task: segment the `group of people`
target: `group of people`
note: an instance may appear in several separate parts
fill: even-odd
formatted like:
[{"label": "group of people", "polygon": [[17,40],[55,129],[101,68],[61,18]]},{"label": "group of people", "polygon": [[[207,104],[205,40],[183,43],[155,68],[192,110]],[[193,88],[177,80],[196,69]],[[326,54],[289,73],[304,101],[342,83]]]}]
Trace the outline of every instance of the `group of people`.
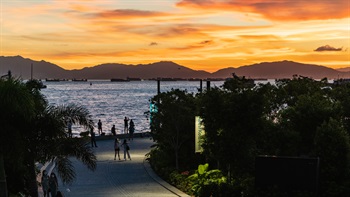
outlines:
[{"label": "group of people", "polygon": [[[135,125],[132,119],[127,118],[129,117],[125,117],[124,120],[124,134],[131,133],[129,134],[133,134],[135,130]],[[99,119],[97,124],[98,128],[98,131],[99,135],[103,134],[102,129],[102,123],[100,119]],[[111,129],[111,133],[114,135],[116,135],[116,129],[114,123]],[[130,119],[130,123],[129,122]]]},{"label": "group of people", "polygon": [[[124,119],[124,134],[128,134],[129,132],[129,138],[130,136],[129,140],[133,140],[133,135],[135,131],[135,125],[132,119],[130,119],[130,123],[129,124],[129,119],[130,118],[126,117]],[[111,129],[111,133],[115,136],[116,136],[116,129],[114,124]]]},{"label": "group of people", "polygon": [[42,188],[44,195],[44,197],[49,197],[51,193],[51,197],[62,197],[62,193],[59,191],[58,190],[58,181],[55,173],[53,172],[52,171],[49,177],[46,171],[47,170],[43,170],[41,180]]},{"label": "group of people", "polygon": [[[132,119],[130,119],[127,117],[125,117],[124,120],[124,128],[123,133],[126,134],[130,133],[130,137],[133,137],[133,133],[135,132],[135,125]],[[67,123],[67,131],[68,137],[72,137],[72,127],[73,123],[72,120],[68,120]],[[105,135],[105,134],[102,129],[102,123],[100,119],[99,119],[97,124],[98,132],[99,135]],[[114,123],[111,129],[111,133],[114,135],[116,135],[116,129]],[[94,128],[90,129],[93,130],[93,129]]]},{"label": "group of people", "polygon": [[[129,124],[129,119],[130,118],[126,117],[124,119],[124,133],[129,133],[129,140],[133,140],[133,135],[135,131],[135,125],[132,119],[130,119],[130,123]],[[93,128],[92,127],[90,131],[91,141],[91,146],[93,147],[97,147],[96,142],[96,136]],[[97,124],[98,130],[99,135],[105,134],[102,131],[102,123],[100,119],[99,119]],[[113,136],[116,136],[117,134],[115,125],[113,123],[112,129],[111,127],[111,132]],[[69,132],[69,129],[68,130]]]},{"label": "group of people", "polygon": [[123,140],[123,143],[120,144],[120,142],[118,138],[116,138],[114,142],[114,149],[115,151],[114,160],[116,160],[116,156],[118,156],[118,159],[121,160],[120,157],[120,153],[119,153],[121,148],[123,148],[124,154],[124,160],[126,160],[126,155],[130,161],[131,159],[130,154],[129,152],[130,148],[128,144],[126,139]]},{"label": "group of people", "polygon": [[129,124],[129,119],[130,118],[126,117],[124,119],[124,133],[134,133],[135,129],[135,127],[134,123],[132,119],[130,119],[130,127]]}]

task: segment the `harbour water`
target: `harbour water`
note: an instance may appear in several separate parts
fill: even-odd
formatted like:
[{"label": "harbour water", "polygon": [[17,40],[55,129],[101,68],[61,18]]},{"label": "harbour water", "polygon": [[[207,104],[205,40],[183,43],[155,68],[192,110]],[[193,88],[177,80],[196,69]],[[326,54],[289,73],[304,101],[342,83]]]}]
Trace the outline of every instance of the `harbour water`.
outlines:
[{"label": "harbour water", "polygon": [[[157,94],[157,81],[141,81],[119,82],[112,82],[105,80],[95,80],[97,81],[77,82],[70,81],[50,82],[43,82],[48,87],[42,90],[42,92],[46,97],[50,104],[55,105],[70,104],[74,104],[82,106],[88,109],[94,121],[96,127],[95,132],[97,132],[97,123],[99,119],[102,121],[103,131],[108,135],[113,124],[116,126],[117,133],[123,133],[124,121],[124,116],[134,120],[135,126],[135,132],[144,132],[149,131],[149,119],[145,114],[149,109],[150,99]],[[187,90],[188,92],[197,93],[200,86],[200,81],[160,81],[160,91],[163,92],[170,91],[172,88],[175,89]],[[76,135],[85,130],[77,125],[73,125],[73,135]],[[211,81],[211,87],[223,85],[223,81]],[[205,81],[203,81],[203,89],[207,88],[206,87]]]}]

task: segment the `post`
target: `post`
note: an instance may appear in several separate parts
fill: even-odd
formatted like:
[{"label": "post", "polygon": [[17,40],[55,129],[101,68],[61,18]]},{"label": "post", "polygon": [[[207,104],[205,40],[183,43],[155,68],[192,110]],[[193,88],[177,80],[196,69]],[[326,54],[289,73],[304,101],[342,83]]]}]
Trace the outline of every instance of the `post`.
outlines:
[{"label": "post", "polygon": [[160,80],[158,78],[157,83],[157,93],[159,96],[160,92]]},{"label": "post", "polygon": [[207,80],[207,91],[210,90],[210,82],[211,81]]},{"label": "post", "polygon": [[202,93],[202,82],[203,82],[201,78],[200,81],[200,87],[199,92]]},{"label": "post", "polygon": [[33,63],[31,63],[31,80],[33,80]]}]

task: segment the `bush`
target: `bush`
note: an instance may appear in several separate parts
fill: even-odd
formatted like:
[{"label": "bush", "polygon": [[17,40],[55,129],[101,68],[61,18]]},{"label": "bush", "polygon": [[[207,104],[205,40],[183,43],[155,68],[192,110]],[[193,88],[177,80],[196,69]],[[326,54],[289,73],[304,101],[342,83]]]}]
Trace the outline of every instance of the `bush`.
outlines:
[{"label": "bush", "polygon": [[209,166],[209,164],[203,164],[205,165],[200,165],[198,166],[198,170],[196,170],[196,173],[188,177],[188,180],[190,180],[192,185],[191,189],[194,195],[199,197],[220,196],[229,196],[231,192],[230,191],[230,186],[227,182],[227,178],[223,176],[220,170],[216,169],[212,170],[208,170]]},{"label": "bush", "polygon": [[191,194],[191,182],[186,178],[188,178],[189,172],[187,171],[180,173],[176,171],[173,171],[169,176],[169,180],[170,184],[171,184],[180,190],[186,193]]}]

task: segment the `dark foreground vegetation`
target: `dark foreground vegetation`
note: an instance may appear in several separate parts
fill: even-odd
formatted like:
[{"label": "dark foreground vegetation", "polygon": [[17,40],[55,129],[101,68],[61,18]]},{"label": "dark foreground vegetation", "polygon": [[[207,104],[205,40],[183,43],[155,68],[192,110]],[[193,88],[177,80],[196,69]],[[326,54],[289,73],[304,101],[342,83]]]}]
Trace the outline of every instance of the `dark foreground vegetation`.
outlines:
[{"label": "dark foreground vegetation", "polygon": [[38,196],[37,171],[36,163],[40,163],[44,164],[45,162],[55,160],[57,171],[63,182],[68,183],[72,182],[75,176],[74,169],[68,157],[74,156],[81,161],[91,170],[96,169],[96,158],[90,147],[86,145],[86,139],[82,138],[70,138],[66,132],[67,124],[70,120],[73,124],[78,124],[88,128],[92,127],[93,123],[89,113],[85,108],[73,105],[67,105],[53,106],[48,103],[44,96],[40,93],[41,83],[35,80],[31,80],[26,83],[13,78],[9,74],[9,78],[0,78],[0,137],[0,197],[15,196],[30,196],[34,197]]},{"label": "dark foreground vegetation", "polygon": [[[326,79],[319,81],[304,77],[296,76],[292,79],[277,80],[275,85],[267,84],[255,85],[248,80],[234,75],[231,79],[227,80],[222,87],[213,87],[201,93],[195,94],[176,89],[168,92],[161,93],[152,99],[156,109],[151,115],[151,129],[156,144],[150,153],[150,161],[155,171],[169,182],[189,194],[197,196],[337,196],[348,196],[350,192],[350,84],[334,85],[328,83]],[[286,192],[277,187],[268,188],[262,191],[255,189],[255,158],[260,155],[266,155],[311,158],[320,158],[319,172],[318,193],[299,190]],[[203,152],[195,153],[194,139],[195,133],[195,116],[200,116],[206,132],[202,139]]]}]

